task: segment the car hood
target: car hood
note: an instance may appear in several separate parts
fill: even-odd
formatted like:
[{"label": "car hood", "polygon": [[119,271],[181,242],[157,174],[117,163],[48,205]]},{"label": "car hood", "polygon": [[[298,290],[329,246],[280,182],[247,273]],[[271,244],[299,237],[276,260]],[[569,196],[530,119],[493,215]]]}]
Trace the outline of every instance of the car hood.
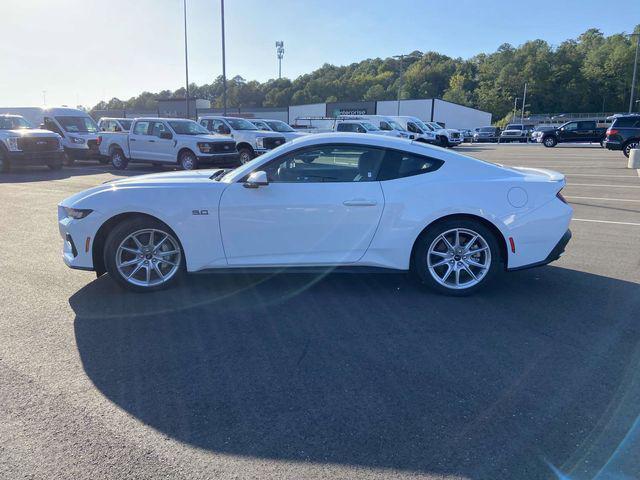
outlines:
[{"label": "car hood", "polygon": [[16,129],[12,130],[0,130],[0,133],[9,133],[13,136],[30,137],[58,137],[57,134],[48,130],[40,129]]},{"label": "car hood", "polygon": [[109,181],[106,182],[101,185],[85,190],[63,200],[59,205],[66,206],[83,208],[85,206],[80,204],[103,192],[110,191],[116,191],[121,189],[159,187],[178,187],[186,185],[208,184],[213,186],[218,184],[221,188],[225,188],[227,184],[220,183],[209,178],[220,169],[166,172],[143,175]]},{"label": "car hood", "polygon": [[225,142],[223,141],[230,142],[234,140],[229,137],[221,135],[213,134],[204,134],[200,135],[178,135],[182,138],[187,138],[190,140],[200,141],[207,142]]}]

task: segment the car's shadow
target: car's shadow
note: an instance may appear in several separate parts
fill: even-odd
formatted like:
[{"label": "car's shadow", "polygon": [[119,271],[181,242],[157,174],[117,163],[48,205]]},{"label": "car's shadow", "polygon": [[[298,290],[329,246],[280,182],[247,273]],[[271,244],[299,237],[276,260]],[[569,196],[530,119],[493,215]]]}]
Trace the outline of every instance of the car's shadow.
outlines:
[{"label": "car's shadow", "polygon": [[172,438],[211,451],[263,458],[396,469],[479,478],[545,478],[553,475],[551,468],[595,472],[610,459],[640,412],[639,356],[640,285],[558,267],[546,267],[500,277],[491,287],[471,298],[452,298],[429,293],[403,275],[254,276],[234,275],[192,276],[176,289],[145,295],[122,292],[107,276],[92,282],[71,297],[78,350],[88,376],[105,396],[130,414]]},{"label": "car's shadow", "polygon": [[115,170],[108,164],[101,164],[95,161],[77,161],[74,166],[65,166],[59,170],[52,170],[45,166],[24,166],[14,165],[9,173],[0,173],[0,184],[5,183],[18,183],[45,182],[53,180],[62,180],[67,178],[101,174],[102,173],[110,173],[116,178],[175,170],[175,167],[154,166],[149,164],[133,164],[126,170]]}]

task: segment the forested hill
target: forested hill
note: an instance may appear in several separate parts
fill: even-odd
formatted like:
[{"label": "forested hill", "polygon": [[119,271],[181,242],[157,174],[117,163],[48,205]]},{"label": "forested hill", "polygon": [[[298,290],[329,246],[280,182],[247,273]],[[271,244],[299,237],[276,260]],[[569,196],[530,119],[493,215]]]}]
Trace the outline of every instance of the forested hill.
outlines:
[{"label": "forested hill", "polygon": [[[434,52],[412,52],[404,58],[404,79],[401,94],[403,98],[438,97],[491,112],[496,120],[502,118],[512,110],[515,96],[521,97],[524,83],[528,82],[527,110],[533,112],[580,112],[625,111],[628,105],[636,39],[622,33],[605,37],[598,29],[591,29],[554,47],[543,40],[533,40],[517,47],[503,43],[495,53],[477,55],[471,59],[453,58]],[[377,100],[397,98],[400,67],[399,60],[374,58],[344,66],[324,65],[319,69],[294,79],[273,79],[265,82],[249,81],[237,76],[228,81],[228,103],[229,107],[283,106],[334,101]],[[184,97],[186,91],[182,88],[175,91],[146,92],[124,101],[114,98],[108,102],[101,102],[93,109],[154,109],[156,100],[161,98]],[[192,96],[211,100],[213,106],[222,106],[222,80],[219,76],[211,84],[190,86]],[[634,31],[640,32],[640,24]]]}]

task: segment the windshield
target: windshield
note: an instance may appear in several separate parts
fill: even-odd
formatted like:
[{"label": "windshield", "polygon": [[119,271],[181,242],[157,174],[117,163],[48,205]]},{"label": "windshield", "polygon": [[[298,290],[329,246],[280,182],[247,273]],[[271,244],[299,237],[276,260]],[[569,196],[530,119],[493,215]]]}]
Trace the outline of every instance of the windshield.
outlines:
[{"label": "windshield", "polygon": [[434,122],[430,122],[427,124],[431,126],[433,130],[439,130],[443,128],[438,124]]},{"label": "windshield", "polygon": [[119,120],[120,125],[121,125],[124,130],[130,130],[132,122],[132,120]]},{"label": "windshield", "polygon": [[65,131],[72,133],[96,133],[98,130],[97,124],[93,120],[93,119],[87,116],[59,116],[55,118]]},{"label": "windshield", "polygon": [[495,128],[493,127],[483,127],[479,129],[479,132],[488,132],[492,133],[495,132]]},{"label": "windshield", "polygon": [[400,131],[406,131],[406,129],[405,129],[398,123],[396,121],[390,120],[388,122],[393,129]]},{"label": "windshield", "polygon": [[259,130],[255,125],[248,121],[240,118],[227,118],[226,121],[228,122],[232,129],[237,130]]},{"label": "windshield", "polygon": [[267,123],[262,121],[256,120],[251,120],[251,124],[252,123],[257,127],[262,130],[266,130],[270,131],[271,129]]},{"label": "windshield", "polygon": [[190,120],[181,120],[179,121],[170,121],[168,122],[171,127],[177,134],[184,135],[208,135],[211,133],[200,125],[194,121]]},{"label": "windshield", "polygon": [[24,118],[20,117],[0,117],[0,130],[30,129],[33,128]]},{"label": "windshield", "polygon": [[433,131],[433,128],[427,125],[423,122],[419,120],[414,121],[414,122],[421,130],[426,131]]},{"label": "windshield", "polygon": [[295,132],[295,130],[290,126],[284,122],[280,121],[268,121],[266,122],[270,127],[271,129],[277,132]]},{"label": "windshield", "polygon": [[523,125],[519,124],[509,124],[511,125],[507,125],[506,129],[509,130],[521,130],[523,129]]},{"label": "windshield", "polygon": [[362,122],[361,125],[364,126],[367,131],[379,131],[380,129],[372,124],[367,122]]}]

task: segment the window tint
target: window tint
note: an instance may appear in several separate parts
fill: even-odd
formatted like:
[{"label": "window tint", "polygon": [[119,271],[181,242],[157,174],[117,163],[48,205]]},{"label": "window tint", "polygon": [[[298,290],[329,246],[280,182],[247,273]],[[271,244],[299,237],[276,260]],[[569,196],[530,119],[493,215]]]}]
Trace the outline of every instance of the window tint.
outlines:
[{"label": "window tint", "polygon": [[578,129],[583,130],[592,130],[596,128],[596,125],[594,121],[580,121],[578,125]]},{"label": "window tint", "polygon": [[380,129],[383,130],[393,130],[393,129],[389,124],[389,123],[385,121],[381,121],[380,124]]},{"label": "window tint", "polygon": [[44,128],[53,132],[63,135],[62,132],[55,122],[50,117],[49,119],[48,117],[44,119]]},{"label": "window tint", "polygon": [[567,123],[569,124],[565,125],[564,129],[568,131],[573,131],[578,129],[578,125],[577,122],[573,122],[571,123]]},{"label": "window tint", "polygon": [[408,122],[407,125],[407,129],[409,132],[416,133],[424,133],[412,122]]},{"label": "window tint", "polygon": [[148,134],[149,124],[151,122],[145,121],[140,121],[135,124],[135,125],[133,133],[137,135],[146,135]]},{"label": "window tint", "polygon": [[226,134],[227,131],[226,126],[221,120],[211,120],[210,123],[208,130],[212,132],[218,133],[221,134]]},{"label": "window tint", "polygon": [[151,125],[150,134],[157,137],[160,137],[161,133],[167,131],[167,129],[163,122],[161,122],[155,121],[157,122],[152,122]]},{"label": "window tint", "polygon": [[614,122],[612,126],[619,128],[640,128],[640,117],[623,117],[621,118],[617,118]]},{"label": "window tint", "polygon": [[435,171],[444,163],[441,160],[428,157],[395,150],[388,150],[385,156],[378,174],[378,181],[391,180]]},{"label": "window tint", "polygon": [[354,132],[358,129],[356,124],[345,123],[341,123],[337,125],[336,131],[341,132]]},{"label": "window tint", "polygon": [[266,172],[270,182],[279,183],[308,183],[331,182],[358,182],[375,181],[385,153],[383,149],[354,145],[324,145],[317,147],[312,147],[296,151],[274,160],[263,167]]}]

